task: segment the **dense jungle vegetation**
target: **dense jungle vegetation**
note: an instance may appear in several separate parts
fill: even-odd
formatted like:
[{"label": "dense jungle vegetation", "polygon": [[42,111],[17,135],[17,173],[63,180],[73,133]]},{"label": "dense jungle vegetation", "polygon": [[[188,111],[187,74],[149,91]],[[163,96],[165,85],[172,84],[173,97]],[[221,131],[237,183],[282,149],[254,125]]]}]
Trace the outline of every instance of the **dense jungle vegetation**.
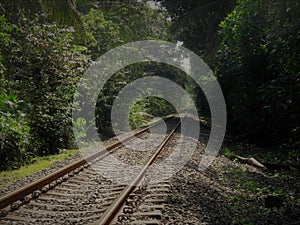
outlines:
[{"label": "dense jungle vegetation", "polygon": [[[162,40],[174,42],[181,41],[185,47],[195,52],[205,60],[214,72],[222,88],[227,106],[228,122],[228,131],[236,141],[247,141],[259,146],[270,147],[277,151],[283,151],[287,154],[296,154],[299,150],[300,80],[300,3],[296,0],[226,0],[222,1],[198,0],[171,0],[151,1],[152,6],[156,1],[159,7],[150,7],[147,1],[124,0],[118,1],[86,0],[16,0],[10,1],[0,0],[0,132],[0,170],[19,167],[30,162],[33,156],[56,154],[62,149],[74,148],[74,137],[71,124],[81,122],[72,120],[71,114],[73,95],[79,80],[88,66],[100,56],[109,50],[126,43],[141,40]],[[122,88],[135,79],[146,76],[158,75],[174,80],[187,90],[195,100],[202,116],[209,117],[209,110],[201,91],[180,72],[173,68],[153,63],[144,63],[130,66],[120,71],[112,77],[100,93],[97,105],[96,120],[100,138],[107,138],[113,135],[110,123],[110,111],[114,98]],[[131,127],[137,127],[150,118],[167,114],[175,110],[165,101],[158,98],[146,98],[133,107],[131,114]]]}]

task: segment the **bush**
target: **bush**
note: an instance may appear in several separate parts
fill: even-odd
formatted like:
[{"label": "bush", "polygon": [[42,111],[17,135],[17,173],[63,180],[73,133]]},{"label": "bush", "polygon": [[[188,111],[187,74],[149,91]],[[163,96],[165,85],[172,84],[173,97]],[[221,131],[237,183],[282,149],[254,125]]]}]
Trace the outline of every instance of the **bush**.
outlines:
[{"label": "bush", "polygon": [[[2,62],[3,67],[5,71],[2,76],[3,86],[3,90],[13,90],[20,100],[24,100],[24,106],[22,112],[28,114],[28,125],[30,128],[31,142],[30,151],[35,154],[42,155],[57,153],[59,149],[72,147],[73,142],[71,114],[73,95],[77,83],[89,62],[88,57],[84,54],[85,48],[73,44],[74,40],[71,30],[62,28],[54,24],[48,24],[38,18],[32,21],[24,19],[18,28],[14,29],[9,36],[10,45],[7,47],[2,41],[1,45],[9,49],[9,53]],[[17,138],[14,143],[17,144],[18,140]]]},{"label": "bush", "polygon": [[17,30],[17,27],[9,24],[4,16],[0,16],[0,134],[0,157],[1,159],[0,170],[5,170],[5,169],[18,167],[25,163],[28,159],[26,151],[29,144],[30,135],[29,134],[30,129],[28,125],[28,121],[25,113],[22,112],[22,103],[12,91],[8,91],[5,89],[9,89],[11,82],[5,79],[8,67],[7,62],[9,62],[9,54],[13,51],[14,41],[11,34]]},{"label": "bush", "polygon": [[221,29],[219,33],[220,41],[219,49],[217,53],[218,64],[217,69],[218,77],[221,83],[227,102],[229,129],[258,144],[268,146],[285,142],[291,142],[296,141],[297,134],[299,134],[299,106],[299,76],[300,66],[298,57],[300,53],[299,40],[300,36],[298,19],[300,14],[299,3],[291,0],[282,2],[274,1],[268,1],[240,0],[233,12],[229,14],[225,20],[220,24]]},{"label": "bush", "polygon": [[151,96],[146,98],[139,101],[134,105],[132,107],[130,113],[129,124],[132,129],[143,126],[151,121],[156,117],[162,117],[176,112],[176,109],[169,103],[165,100],[161,98]]},{"label": "bush", "polygon": [[19,95],[29,103],[30,107],[29,109],[31,133],[36,141],[36,150],[39,155],[43,155],[56,153],[62,148],[71,148],[73,143],[72,134],[72,126],[71,115],[73,95],[76,85],[88,63],[88,58],[82,53],[86,49],[72,44],[74,39],[71,31],[67,29],[63,29],[54,24],[40,23],[37,21],[32,21],[24,25],[20,30],[19,51],[15,58],[18,65],[17,70],[21,71],[20,78],[20,83],[16,85],[16,89],[20,90]]},{"label": "bush", "polygon": [[13,93],[6,94],[4,91],[0,93],[0,134],[1,132],[0,141],[0,157],[1,159],[0,170],[4,170],[10,168],[16,168],[22,165],[27,162],[29,158],[27,151],[29,144],[30,135],[29,134],[30,129],[28,125],[27,119],[25,114],[21,112],[19,106],[20,102]]}]

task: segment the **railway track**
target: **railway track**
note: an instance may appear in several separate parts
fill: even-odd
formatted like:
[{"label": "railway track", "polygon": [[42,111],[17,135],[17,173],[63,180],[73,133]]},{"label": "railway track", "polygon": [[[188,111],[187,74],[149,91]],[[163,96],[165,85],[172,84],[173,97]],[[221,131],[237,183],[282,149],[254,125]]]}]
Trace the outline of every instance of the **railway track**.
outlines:
[{"label": "railway track", "polygon": [[[128,155],[128,149],[121,144],[125,142],[130,142],[133,136],[138,136],[143,139],[149,135],[149,127],[144,129],[129,137],[108,147],[105,151],[100,151],[93,154],[37,181],[28,185],[21,189],[0,198],[0,205],[1,211],[0,224],[160,224],[160,220],[162,216],[161,210],[164,202],[168,195],[169,186],[168,182],[162,182],[158,184],[150,184],[151,177],[147,173],[150,166],[158,162],[163,159],[164,149],[174,133],[180,125],[180,119],[173,118],[168,120],[168,134],[159,147],[155,146],[150,143],[143,147],[151,150],[134,155],[134,159]],[[108,154],[112,154],[128,163],[141,163],[143,169],[131,175],[132,179],[128,185],[116,183],[100,175],[99,170],[106,166],[110,166],[110,168],[117,168],[119,165],[106,165],[102,161]],[[162,134],[157,133],[158,136]]]}]

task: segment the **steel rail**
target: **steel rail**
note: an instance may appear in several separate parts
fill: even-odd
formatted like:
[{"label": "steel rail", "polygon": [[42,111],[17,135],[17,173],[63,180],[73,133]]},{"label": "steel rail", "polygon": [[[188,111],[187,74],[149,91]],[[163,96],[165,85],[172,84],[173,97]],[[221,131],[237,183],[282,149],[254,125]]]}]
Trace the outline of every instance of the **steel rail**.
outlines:
[{"label": "steel rail", "polygon": [[111,224],[121,208],[128,197],[133,191],[138,184],[139,184],[146,173],[148,168],[152,165],[167,143],[170,139],[181,123],[181,121],[179,121],[169,134],[164,140],[158,148],[151,158],[144,167],[129,185],[128,184],[125,188],[117,198],[104,213],[99,220],[95,222],[95,224],[100,225],[106,225]]},{"label": "steel rail", "polygon": [[1,210],[15,202],[22,199],[26,196],[36,191],[41,189],[45,186],[69,173],[91,161],[92,161],[105,154],[109,151],[110,152],[117,147],[122,145],[122,143],[131,139],[134,137],[139,135],[147,131],[151,128],[159,124],[163,121],[169,120],[174,116],[164,119],[166,120],[158,121],[139,131],[129,137],[124,138],[124,139],[113,144],[100,151],[93,154],[87,157],[77,161],[65,167],[42,178],[19,189],[0,198],[0,210]]}]

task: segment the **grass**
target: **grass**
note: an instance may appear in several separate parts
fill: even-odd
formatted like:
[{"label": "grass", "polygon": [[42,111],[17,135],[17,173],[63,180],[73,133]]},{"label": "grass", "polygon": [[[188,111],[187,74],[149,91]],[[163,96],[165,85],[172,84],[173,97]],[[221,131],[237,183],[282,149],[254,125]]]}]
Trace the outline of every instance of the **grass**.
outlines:
[{"label": "grass", "polygon": [[[35,173],[52,166],[56,163],[60,161],[62,161],[68,158],[80,153],[80,151],[84,151],[88,150],[92,148],[96,145],[96,147],[98,143],[94,143],[90,143],[84,148],[79,151],[80,150],[65,150],[61,151],[61,153],[54,155],[39,157],[32,158],[31,162],[33,162],[31,164],[24,166],[23,166],[18,169],[4,171],[0,171],[0,184],[1,186],[10,184],[18,180],[20,180],[27,176],[29,176]],[[156,118],[156,120],[150,122],[143,126],[147,126],[155,122],[159,119]],[[168,117],[163,117],[164,119]]]},{"label": "grass", "polygon": [[225,148],[224,153],[223,153],[225,157],[230,158],[235,154],[230,150],[227,148]]},{"label": "grass", "polygon": [[37,157],[33,159],[34,163],[18,168],[20,169],[5,171],[1,171],[0,174],[0,185],[7,185],[12,183],[25,177],[33,174],[51,166],[60,161],[62,161],[79,153],[79,150],[63,150],[60,154],[52,155],[51,156]]},{"label": "grass", "polygon": [[[226,169],[222,177],[222,181],[224,185],[228,184],[231,188],[228,202],[234,211],[232,217],[235,224],[239,224],[248,225],[257,224],[257,221],[262,219],[271,221],[275,218],[282,221],[290,217],[286,216],[288,211],[292,214],[299,208],[300,202],[296,195],[299,184],[299,171],[289,170],[285,171],[285,170],[258,172],[254,170],[248,170],[247,167],[240,163],[236,163],[233,167]],[[265,154],[267,151],[260,152],[262,149],[252,147],[250,152],[248,146],[243,149],[241,145],[238,150],[233,147],[229,148],[224,148],[223,155],[229,158],[234,154],[236,154],[248,157],[254,156],[256,158],[263,161],[271,161],[271,151],[269,154]],[[278,196],[283,202],[283,206],[277,208],[275,207],[269,208],[265,206],[265,199],[269,196]],[[285,157],[278,157],[278,162],[285,162],[287,159],[292,160],[295,156],[290,153]],[[274,158],[282,153],[274,152]],[[277,162],[276,159],[272,161]]]}]

